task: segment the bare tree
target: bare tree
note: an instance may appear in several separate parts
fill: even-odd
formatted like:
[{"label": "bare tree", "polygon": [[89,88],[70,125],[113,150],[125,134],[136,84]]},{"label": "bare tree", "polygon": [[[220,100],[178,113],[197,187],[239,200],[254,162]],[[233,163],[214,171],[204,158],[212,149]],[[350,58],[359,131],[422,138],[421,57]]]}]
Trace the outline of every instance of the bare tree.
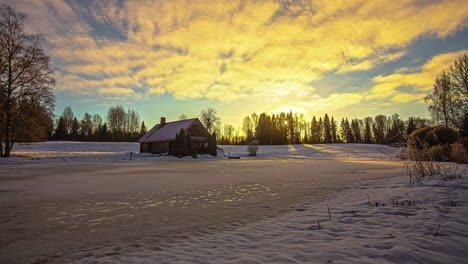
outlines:
[{"label": "bare tree", "polygon": [[234,131],[235,130],[233,126],[228,124],[227,123],[224,127],[223,132],[224,132],[224,136],[227,142],[229,142],[229,144],[232,144]]},{"label": "bare tree", "polygon": [[453,81],[453,84],[455,88],[459,93],[463,93],[466,97],[468,94],[468,54],[465,54],[461,56],[453,63],[455,64],[451,65],[448,71]]},{"label": "bare tree", "polygon": [[208,132],[212,134],[213,133],[217,130],[221,123],[221,120],[217,113],[217,111],[213,108],[209,108],[201,111],[201,116],[200,114],[201,121],[204,125],[208,131]]},{"label": "bare tree", "polygon": [[456,128],[460,131],[463,130],[464,125],[465,121],[465,117],[468,116],[468,54],[464,54],[457,59],[448,69],[448,75],[450,76],[451,84],[451,93],[453,93],[453,105],[449,112],[451,112],[450,119],[451,125]]},{"label": "bare tree", "polygon": [[140,125],[140,117],[138,113],[134,110],[133,109],[129,109],[127,115],[128,115],[129,123],[129,133],[130,133],[132,137],[139,133]]},{"label": "bare tree", "polygon": [[126,114],[125,110],[124,109],[121,105],[117,105],[109,108],[107,114],[107,120],[110,132],[112,133],[113,139],[114,140],[122,140],[122,137],[125,130]]},{"label": "bare tree", "polygon": [[247,140],[252,140],[253,138],[254,124],[250,116],[245,116],[243,120],[243,124],[242,128],[243,128],[245,135],[246,133]]},{"label": "bare tree", "polygon": [[468,116],[468,54],[464,54],[457,59],[447,70],[443,70],[439,76],[435,80],[434,88],[431,94],[424,98],[432,117],[434,121],[442,123],[446,126],[450,126],[461,131],[463,130],[465,117]]},{"label": "bare tree", "polygon": [[445,126],[449,126],[449,120],[450,110],[452,103],[452,95],[450,90],[450,86],[451,86],[449,77],[446,73],[446,71],[442,71],[442,73],[437,77],[435,82],[433,91],[431,94],[424,98],[425,102],[428,104],[428,108],[434,120],[438,122],[443,122]]},{"label": "bare tree", "polygon": [[179,120],[186,120],[187,118],[188,117],[184,114],[182,114],[179,116]]},{"label": "bare tree", "polygon": [[103,121],[101,116],[98,114],[94,114],[92,118],[93,128],[93,133],[96,134],[100,131],[102,124]]},{"label": "bare tree", "polygon": [[[45,53],[42,47],[44,40],[43,36],[39,34],[30,35],[25,33],[23,23],[26,15],[17,12],[12,8],[6,5],[0,5],[0,105],[1,111],[0,118],[0,155],[3,157],[9,157],[13,144],[17,141],[22,139],[18,137],[17,130],[20,124],[24,125],[28,124],[28,121],[34,119],[34,112],[29,112],[33,115],[27,115],[27,107],[33,105],[42,109],[51,114],[53,110],[54,102],[54,98],[52,89],[55,83],[53,76],[53,71],[49,65],[49,58]],[[39,122],[38,126],[44,125]]]},{"label": "bare tree", "polygon": [[81,121],[81,132],[87,137],[91,136],[93,133],[93,126],[92,117],[90,113],[85,112],[85,113],[82,120]]},{"label": "bare tree", "polygon": [[64,109],[61,116],[63,117],[64,122],[65,126],[65,130],[66,134],[71,134],[72,126],[75,116],[70,106],[68,106],[64,108]]}]

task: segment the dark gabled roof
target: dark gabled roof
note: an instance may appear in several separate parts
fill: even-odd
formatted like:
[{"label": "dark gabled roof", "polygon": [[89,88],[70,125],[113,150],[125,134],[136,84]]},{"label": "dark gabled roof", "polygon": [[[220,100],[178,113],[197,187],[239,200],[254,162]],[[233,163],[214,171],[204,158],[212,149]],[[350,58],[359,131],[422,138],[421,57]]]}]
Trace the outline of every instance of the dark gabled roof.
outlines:
[{"label": "dark gabled roof", "polygon": [[163,125],[159,124],[156,125],[149,131],[137,141],[138,143],[153,142],[163,142],[175,140],[176,134],[182,129],[188,131],[194,124],[200,125],[204,128],[203,124],[199,120],[198,118],[192,118],[194,119],[189,119],[171,122],[168,122]]}]

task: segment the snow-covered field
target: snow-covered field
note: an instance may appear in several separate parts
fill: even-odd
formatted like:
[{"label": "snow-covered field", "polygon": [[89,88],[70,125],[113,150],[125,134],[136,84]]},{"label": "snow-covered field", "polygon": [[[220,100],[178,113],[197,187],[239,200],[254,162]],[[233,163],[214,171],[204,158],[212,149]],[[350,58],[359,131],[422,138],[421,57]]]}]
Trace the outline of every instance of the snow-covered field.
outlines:
[{"label": "snow-covered field", "polygon": [[[178,158],[167,156],[154,155],[146,153],[139,153],[139,143],[85,142],[59,141],[50,141],[42,143],[18,144],[14,145],[11,158],[7,159],[1,159],[0,161],[82,161],[111,160],[178,160]],[[400,149],[383,145],[349,144],[318,144],[312,145],[306,144],[299,145],[260,146],[257,157],[254,158],[276,158],[321,160],[325,159],[342,160],[395,160],[396,156]],[[246,145],[227,145],[225,146],[219,146],[224,152],[224,156],[239,156],[245,158],[249,158]],[[209,155],[199,155],[199,159],[223,159],[221,152],[218,157],[213,157]],[[185,157],[184,160],[192,160],[192,157]]]},{"label": "snow-covered field", "polygon": [[467,263],[468,251],[468,177],[450,181],[433,180],[420,185],[409,184],[407,176],[353,184],[346,190],[324,198],[319,201],[312,201],[289,207],[286,214],[270,219],[257,222],[235,230],[202,236],[181,239],[153,247],[141,247],[137,250],[128,248],[117,251],[111,248],[98,249],[75,263],[426,263],[440,263],[455,264]]},{"label": "snow-covered field", "polygon": [[[12,263],[272,263],[468,263],[468,177],[465,165],[459,167],[457,171],[465,176],[451,181],[444,181],[437,178],[418,184],[410,184],[396,156],[401,149],[380,145],[344,144],[261,146],[257,157],[247,157],[247,146],[221,146],[225,155],[240,156],[240,161],[206,155],[200,159],[221,159],[216,161],[194,162],[190,156],[179,162],[165,162],[177,158],[138,153],[138,143],[47,142],[15,146],[13,157],[0,164],[0,202],[2,209],[0,213],[0,258]],[[120,162],[130,159],[130,152],[134,162]],[[161,162],[144,162],[144,160],[161,160]]]}]

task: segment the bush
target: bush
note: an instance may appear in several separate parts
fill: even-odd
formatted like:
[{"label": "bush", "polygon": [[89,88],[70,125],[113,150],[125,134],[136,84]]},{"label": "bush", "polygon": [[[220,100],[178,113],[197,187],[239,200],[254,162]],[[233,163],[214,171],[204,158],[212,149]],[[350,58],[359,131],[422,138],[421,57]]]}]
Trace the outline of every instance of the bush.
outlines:
[{"label": "bush", "polygon": [[455,143],[455,144],[450,145],[450,159],[458,163],[468,163],[468,153],[465,148],[463,144],[459,143]]},{"label": "bush", "polygon": [[217,144],[216,135],[214,132],[212,135],[208,137],[208,145],[207,150],[208,154],[212,155],[213,156],[217,156]]},{"label": "bush", "polygon": [[408,142],[408,147],[410,151],[417,149],[422,149],[424,144],[429,148],[439,145],[448,145],[456,143],[460,141],[460,137],[458,132],[448,127],[442,126],[434,126],[432,127],[425,127],[417,130],[412,133]]},{"label": "bush", "polygon": [[413,159],[419,159],[437,161],[445,161],[451,159],[451,145],[460,142],[460,136],[458,132],[450,128],[443,126],[434,126],[430,127],[425,127],[417,130],[412,133],[408,141],[408,146],[409,158]]},{"label": "bush", "polygon": [[171,155],[178,157],[181,157],[193,155],[192,146],[191,135],[183,129],[181,129],[176,135],[175,141],[173,142]]},{"label": "bush", "polygon": [[256,156],[259,148],[259,141],[257,140],[253,140],[248,143],[248,150],[249,156]]},{"label": "bush", "polygon": [[443,145],[438,145],[436,146],[430,147],[427,151],[427,156],[425,160],[438,161],[444,161],[448,158],[449,150],[450,149],[447,145],[441,146]]}]

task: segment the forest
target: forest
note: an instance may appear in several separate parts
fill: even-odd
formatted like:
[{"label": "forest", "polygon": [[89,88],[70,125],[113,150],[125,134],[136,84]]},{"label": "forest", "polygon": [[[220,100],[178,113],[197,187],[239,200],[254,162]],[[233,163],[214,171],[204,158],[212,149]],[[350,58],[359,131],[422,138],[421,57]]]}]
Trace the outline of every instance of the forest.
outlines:
[{"label": "forest", "polygon": [[353,119],[344,118],[337,120],[332,116],[326,114],[322,117],[318,117],[314,116],[310,121],[305,120],[304,114],[290,112],[288,113],[282,112],[276,114],[262,113],[260,114],[254,113],[243,118],[242,131],[238,131],[231,125],[224,125],[219,131],[218,142],[221,144],[246,144],[255,139],[262,145],[299,144],[310,143],[310,144],[333,143],[356,143],[379,144],[400,144],[406,142],[408,135],[416,129],[432,124],[430,120],[417,117],[411,117],[406,120],[402,120],[397,113],[389,117],[383,115],[379,115],[362,119],[353,118]]},{"label": "forest", "polygon": [[[229,124],[221,124],[221,119],[214,108],[209,108],[200,113],[199,117],[210,132],[216,134],[218,143],[226,145],[235,144],[247,144],[253,140],[258,140],[261,145],[302,144],[341,143],[392,144],[400,144],[406,142],[408,135],[415,130],[432,124],[431,120],[415,117],[411,117],[406,120],[401,119],[397,113],[391,116],[380,115],[359,119],[355,118],[351,119],[345,118],[338,120],[326,114],[322,117],[313,117],[310,121],[306,120],[304,114],[291,112],[251,114],[243,118],[242,127],[236,128]],[[48,140],[106,141],[134,142],[147,132],[147,127],[135,110],[131,109],[125,109],[121,104],[109,108],[105,117],[98,114],[85,113],[80,120],[75,116],[71,107],[67,106],[54,122],[54,129],[49,132]],[[182,114],[179,119],[187,119],[186,115]]]},{"label": "forest", "polygon": [[109,108],[105,120],[100,114],[90,114],[85,112],[81,120],[76,118],[73,111],[70,106],[65,107],[61,115],[55,120],[55,129],[49,132],[49,140],[73,140],[77,141],[126,142],[132,142],[137,141],[140,137],[146,133],[146,126],[144,122],[140,122],[140,117],[138,113],[132,109],[125,110],[122,105],[117,105]]}]

